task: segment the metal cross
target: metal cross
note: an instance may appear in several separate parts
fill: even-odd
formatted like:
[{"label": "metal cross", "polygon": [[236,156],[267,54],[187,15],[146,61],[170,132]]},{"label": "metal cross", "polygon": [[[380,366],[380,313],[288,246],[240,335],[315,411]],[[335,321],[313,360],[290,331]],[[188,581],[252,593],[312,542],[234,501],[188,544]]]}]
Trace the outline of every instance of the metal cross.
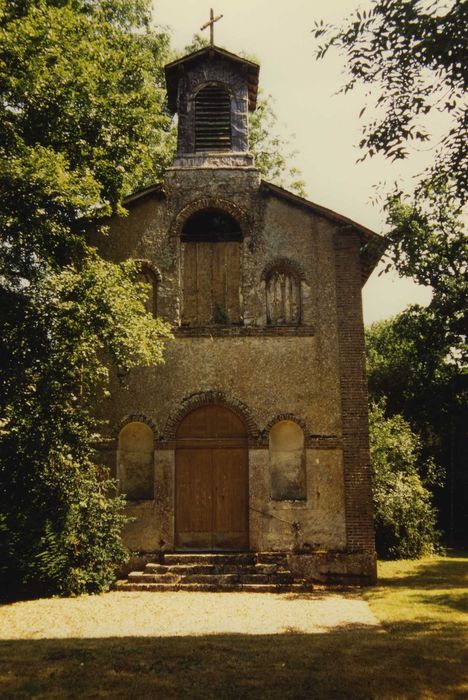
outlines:
[{"label": "metal cross", "polygon": [[210,43],[213,47],[214,43],[214,23],[223,17],[222,13],[216,17],[214,17],[214,13],[212,7],[210,10],[210,20],[201,27],[200,30],[203,30],[209,26],[210,28]]}]

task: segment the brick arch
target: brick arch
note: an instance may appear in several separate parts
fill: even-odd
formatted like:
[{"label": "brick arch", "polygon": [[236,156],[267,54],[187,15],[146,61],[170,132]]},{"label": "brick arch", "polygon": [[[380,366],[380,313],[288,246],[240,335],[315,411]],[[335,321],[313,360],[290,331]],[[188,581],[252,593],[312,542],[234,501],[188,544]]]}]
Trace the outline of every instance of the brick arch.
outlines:
[{"label": "brick arch", "polygon": [[206,197],[195,200],[187,205],[177,214],[172,223],[171,228],[171,235],[177,238],[180,238],[183,226],[191,216],[201,211],[208,209],[216,209],[226,213],[233,217],[238,222],[244,238],[251,234],[251,225],[246,211],[237,205],[230,201],[219,197]]},{"label": "brick arch", "polygon": [[267,280],[270,275],[274,270],[279,269],[292,271],[301,281],[306,281],[306,276],[304,271],[300,264],[290,258],[282,257],[277,257],[268,263],[263,270],[261,276],[261,280],[263,281]]},{"label": "brick arch", "polygon": [[158,267],[153,264],[150,260],[144,259],[134,258],[134,262],[137,267],[137,269],[142,271],[147,270],[153,274],[157,282],[160,283],[162,280],[162,276]]},{"label": "brick arch", "polygon": [[176,432],[178,427],[181,422],[190,412],[198,407],[215,404],[224,406],[230,409],[240,417],[245,423],[247,430],[247,434],[249,438],[257,438],[259,434],[259,430],[251,412],[245,404],[236,398],[219,391],[208,391],[193,394],[182,401],[182,403],[179,407],[167,420],[162,440],[171,441],[175,440]]},{"label": "brick arch", "polygon": [[153,433],[156,440],[158,436],[157,431],[157,427],[153,420],[147,416],[143,414],[128,414],[120,421],[116,427],[115,431],[115,435],[118,439],[120,432],[124,427],[130,423],[134,422],[138,422],[143,423],[150,427]]},{"label": "brick arch", "polygon": [[268,438],[269,433],[272,427],[277,423],[283,421],[290,421],[296,423],[303,431],[305,440],[307,440],[310,432],[307,425],[306,421],[302,418],[295,415],[291,413],[282,413],[278,414],[267,423],[261,434],[266,438]]}]

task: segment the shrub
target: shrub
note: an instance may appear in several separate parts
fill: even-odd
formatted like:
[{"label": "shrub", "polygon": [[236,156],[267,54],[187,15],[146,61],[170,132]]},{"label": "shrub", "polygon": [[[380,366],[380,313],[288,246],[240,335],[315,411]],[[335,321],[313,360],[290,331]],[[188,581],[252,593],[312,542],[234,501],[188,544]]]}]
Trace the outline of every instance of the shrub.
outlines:
[{"label": "shrub", "polygon": [[439,535],[436,529],[436,512],[431,499],[431,494],[420,477],[420,471],[431,476],[434,472],[433,464],[421,463],[421,447],[420,440],[403,417],[399,415],[385,417],[385,403],[379,404],[371,404],[369,417],[370,421],[370,444],[374,483],[374,505],[377,553],[379,557],[388,559],[409,558],[418,558],[434,552],[439,543]]}]

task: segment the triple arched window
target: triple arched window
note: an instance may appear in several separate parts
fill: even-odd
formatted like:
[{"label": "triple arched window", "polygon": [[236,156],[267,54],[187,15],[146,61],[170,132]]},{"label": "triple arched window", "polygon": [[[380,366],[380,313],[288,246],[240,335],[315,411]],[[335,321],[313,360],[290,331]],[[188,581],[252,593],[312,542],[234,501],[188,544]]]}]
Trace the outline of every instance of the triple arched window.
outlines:
[{"label": "triple arched window", "polygon": [[263,275],[265,281],[266,299],[266,309],[267,323],[270,325],[297,325],[301,323],[301,275],[295,266],[287,261],[282,261],[270,267]]}]

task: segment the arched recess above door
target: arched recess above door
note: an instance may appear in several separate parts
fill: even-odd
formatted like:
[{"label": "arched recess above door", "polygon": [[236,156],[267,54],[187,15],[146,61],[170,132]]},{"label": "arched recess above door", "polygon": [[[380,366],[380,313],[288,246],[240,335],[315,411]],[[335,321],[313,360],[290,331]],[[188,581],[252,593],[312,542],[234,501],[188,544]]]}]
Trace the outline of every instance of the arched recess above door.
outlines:
[{"label": "arched recess above door", "polygon": [[250,234],[251,230],[251,226],[249,218],[245,210],[236,204],[223,198],[217,197],[206,197],[195,200],[191,202],[181,209],[172,222],[171,233],[175,238],[180,238],[185,223],[194,215],[205,210],[217,210],[225,213],[237,221],[239,225],[244,238]]},{"label": "arched recess above door", "polygon": [[209,391],[193,394],[183,400],[178,409],[171,414],[168,419],[161,437],[163,441],[171,442],[175,440],[177,431],[179,426],[187,415],[197,407],[213,404],[224,406],[236,413],[245,424],[248,438],[254,440],[258,439],[259,431],[256,421],[248,407],[240,400],[223,392],[215,391]]},{"label": "arched recess above door", "polygon": [[178,426],[176,432],[176,440],[178,441],[190,438],[205,439],[209,440],[213,439],[234,438],[247,438],[247,427],[244,421],[239,414],[227,407],[219,404],[208,404],[196,407],[187,413]]}]

